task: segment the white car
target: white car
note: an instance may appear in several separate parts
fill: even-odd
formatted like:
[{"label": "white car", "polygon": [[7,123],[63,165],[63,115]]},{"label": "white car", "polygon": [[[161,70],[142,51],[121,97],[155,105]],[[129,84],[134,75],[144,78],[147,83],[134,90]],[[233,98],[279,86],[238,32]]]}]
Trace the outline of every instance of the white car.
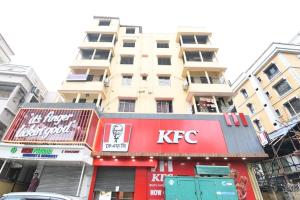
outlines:
[{"label": "white car", "polygon": [[54,193],[38,192],[14,192],[12,193],[4,194],[1,198],[0,196],[0,200],[82,200],[82,198],[73,196],[68,196]]}]

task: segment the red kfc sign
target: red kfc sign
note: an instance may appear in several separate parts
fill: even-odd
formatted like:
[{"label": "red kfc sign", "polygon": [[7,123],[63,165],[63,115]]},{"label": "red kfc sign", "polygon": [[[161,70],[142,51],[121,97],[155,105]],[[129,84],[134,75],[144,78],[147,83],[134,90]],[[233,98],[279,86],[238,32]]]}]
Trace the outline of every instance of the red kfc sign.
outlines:
[{"label": "red kfc sign", "polygon": [[120,151],[132,153],[189,153],[204,154],[211,153],[216,154],[218,153],[223,154],[228,153],[227,148],[219,120],[185,120],[155,119],[109,119],[105,118],[101,120],[100,126],[101,134],[100,139],[103,140],[96,143],[102,143],[102,147],[98,146],[98,151]]}]

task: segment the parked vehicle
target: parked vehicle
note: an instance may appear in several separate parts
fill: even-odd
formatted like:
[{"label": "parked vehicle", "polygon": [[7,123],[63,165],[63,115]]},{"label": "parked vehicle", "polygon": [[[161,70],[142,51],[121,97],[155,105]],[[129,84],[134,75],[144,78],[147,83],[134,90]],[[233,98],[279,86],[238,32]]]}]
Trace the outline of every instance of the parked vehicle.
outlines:
[{"label": "parked vehicle", "polygon": [[81,200],[81,198],[80,197],[68,196],[54,193],[38,192],[14,192],[12,193],[4,194],[1,198],[0,196],[0,200]]}]

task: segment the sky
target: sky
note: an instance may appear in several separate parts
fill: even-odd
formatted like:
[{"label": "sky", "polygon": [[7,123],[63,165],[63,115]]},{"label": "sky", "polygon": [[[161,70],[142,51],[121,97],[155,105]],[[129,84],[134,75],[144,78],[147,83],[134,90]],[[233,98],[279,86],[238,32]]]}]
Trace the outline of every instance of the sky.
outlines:
[{"label": "sky", "polygon": [[237,76],[248,68],[263,52],[272,42],[289,42],[300,30],[300,1],[294,0],[197,0],[172,1],[168,0],[61,0],[0,0],[0,32],[15,53],[11,63],[32,66],[49,91],[56,91],[66,77],[69,71],[68,67],[74,60],[78,52],[78,46],[85,37],[84,32],[91,24],[94,16],[108,16],[119,17],[121,24],[141,25],[144,33],[175,33],[178,26],[206,27],[213,32],[212,42],[219,48],[218,56],[219,62],[227,67],[226,78],[233,82]]}]

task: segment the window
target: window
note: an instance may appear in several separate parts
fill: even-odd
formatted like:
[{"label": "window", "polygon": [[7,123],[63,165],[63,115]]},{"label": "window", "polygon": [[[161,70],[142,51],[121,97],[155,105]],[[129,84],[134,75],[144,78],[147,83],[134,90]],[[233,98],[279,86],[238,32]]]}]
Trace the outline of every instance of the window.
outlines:
[{"label": "window", "polygon": [[158,100],[156,101],[157,107],[157,113],[172,113],[173,111],[172,105],[172,101],[170,100]]},{"label": "window", "polygon": [[135,28],[126,28],[126,34],[134,34],[135,32]]},{"label": "window", "polygon": [[204,35],[196,35],[196,40],[198,44],[206,44],[208,40],[208,36]]},{"label": "window", "polygon": [[159,79],[159,86],[170,86],[171,85],[170,78],[169,76],[160,76],[158,77]]},{"label": "window", "polygon": [[300,113],[300,102],[299,98],[294,98],[290,100],[283,105],[288,109],[288,110],[291,116],[295,116],[296,114]]},{"label": "window", "polygon": [[88,32],[87,37],[88,42],[97,42],[99,37],[99,34],[89,33]]},{"label": "window", "polygon": [[99,60],[107,60],[109,56],[110,52],[110,50],[104,50],[96,49],[98,50],[90,49],[82,49],[80,50],[81,58],[81,59],[85,59],[90,60],[94,59]]},{"label": "window", "polygon": [[282,116],[281,115],[280,111],[278,110],[280,109],[276,109],[275,111],[278,117]]},{"label": "window", "polygon": [[171,65],[171,57],[158,57],[158,65]]},{"label": "window", "polygon": [[201,52],[203,60],[203,62],[212,62],[214,57],[214,52]]},{"label": "window", "polygon": [[242,89],[241,92],[244,97],[244,98],[248,98],[248,95],[246,90],[244,89]]},{"label": "window", "polygon": [[124,40],[123,45],[123,47],[135,47],[135,42],[133,41],[127,41],[125,42]]},{"label": "window", "polygon": [[279,71],[276,65],[274,63],[272,64],[265,70],[264,71],[264,72],[268,77],[269,80],[273,78],[278,72],[279,74]]},{"label": "window", "polygon": [[263,128],[260,122],[261,121],[257,119],[256,118],[253,122],[256,127],[258,131],[263,131]]},{"label": "window", "polygon": [[185,51],[186,61],[201,61],[201,59],[199,51],[187,51],[186,53]]},{"label": "window", "polygon": [[197,83],[208,84],[208,81],[206,77],[205,76],[201,76],[197,77],[193,76],[191,78],[191,83]]},{"label": "window", "polygon": [[92,59],[94,51],[93,49],[81,49],[81,55],[82,59]]},{"label": "window", "polygon": [[146,81],[147,79],[147,75],[142,75],[142,80]]},{"label": "window", "polygon": [[182,38],[183,45],[184,44],[207,44],[208,40],[208,36],[206,35],[185,35],[181,36]]},{"label": "window", "polygon": [[157,42],[157,48],[169,48],[169,43],[167,42]]},{"label": "window", "polygon": [[132,75],[123,75],[122,80],[122,85],[125,86],[130,86],[132,81]]},{"label": "window", "polygon": [[15,86],[4,85],[0,85],[0,98],[9,98],[15,87]]},{"label": "window", "polygon": [[121,56],[121,62],[119,63],[124,64],[133,64],[134,62],[134,57],[132,56]]},{"label": "window", "polygon": [[255,111],[253,105],[254,104],[248,103],[247,106],[251,114],[255,113]]},{"label": "window", "polygon": [[97,49],[95,53],[94,58],[96,60],[107,60],[109,56],[110,50],[101,50]]},{"label": "window", "polygon": [[196,43],[195,40],[194,35],[185,35],[181,36],[182,38],[183,45],[184,44],[195,44]]},{"label": "window", "polygon": [[281,97],[283,95],[286,93],[290,90],[291,90],[291,88],[287,81],[284,79],[280,81],[275,85],[273,87]]},{"label": "window", "polygon": [[216,108],[216,104],[214,103],[214,99],[211,97],[205,97],[195,96],[195,100],[197,112],[217,112]]},{"label": "window", "polygon": [[135,110],[135,100],[120,99],[119,102],[119,112],[134,112]]},{"label": "window", "polygon": [[99,22],[99,26],[110,26],[110,22],[112,21],[109,20],[100,20]]},{"label": "window", "polygon": [[86,99],[84,98],[80,98],[78,103],[86,103]]},{"label": "window", "polygon": [[101,34],[100,41],[101,42],[112,42],[113,40],[114,35],[112,34]]}]

